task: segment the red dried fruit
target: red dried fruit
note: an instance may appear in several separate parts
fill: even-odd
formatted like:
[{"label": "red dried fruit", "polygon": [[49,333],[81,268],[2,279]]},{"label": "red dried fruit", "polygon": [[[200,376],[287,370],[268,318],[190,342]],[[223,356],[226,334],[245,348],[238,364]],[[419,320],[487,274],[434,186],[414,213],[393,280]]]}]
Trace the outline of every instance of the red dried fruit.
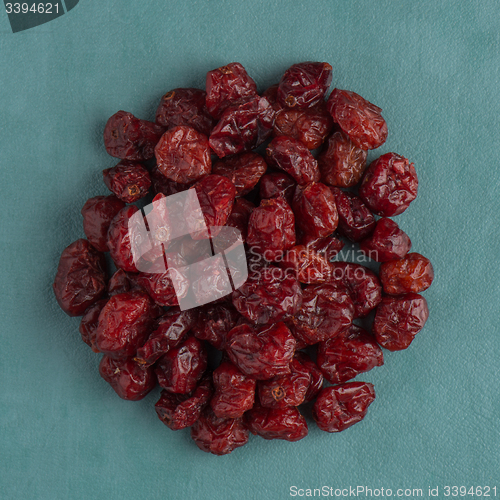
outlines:
[{"label": "red dried fruit", "polygon": [[220,119],[223,112],[227,107],[239,102],[245,98],[253,97],[257,95],[257,88],[255,82],[247,73],[245,69],[240,63],[235,62],[208,72],[206,78],[206,103],[208,110],[214,118]]},{"label": "red dried fruit", "polygon": [[355,93],[347,90],[334,89],[330,95],[327,104],[328,109],[334,120],[358,148],[365,150],[376,149],[386,141],[388,132],[386,123],[381,114],[381,109]]},{"label": "red dried fruit", "polygon": [[268,146],[266,150],[266,160],[270,166],[276,167],[284,171],[294,178],[299,185],[303,185],[320,180],[320,173],[318,167],[317,162],[304,144],[297,140],[290,137],[282,136],[274,138]]},{"label": "red dried fruit", "polygon": [[255,324],[265,324],[289,319],[300,309],[302,302],[302,291],[299,283],[296,278],[276,267],[266,267],[250,273],[246,282],[238,289],[233,292],[232,297],[233,304],[240,314]]},{"label": "red dried fruit", "polygon": [[249,220],[251,214],[255,208],[254,204],[244,198],[239,197],[235,199],[235,201],[231,213],[228,218],[226,224],[228,226],[233,227],[239,230],[242,236],[243,241],[246,241],[247,235],[247,231]]},{"label": "red dried fruit", "polygon": [[338,224],[338,215],[334,196],[328,187],[321,183],[313,182],[304,187],[297,186],[292,205],[296,220],[297,227],[307,236],[313,238],[325,237],[334,232]]},{"label": "red dried fruit", "polygon": [[115,194],[119,199],[126,203],[134,203],[148,194],[151,183],[150,174],[141,163],[125,160],[123,160],[114,167],[103,170],[103,179],[105,184],[111,192]]},{"label": "red dried fruit", "polygon": [[405,158],[394,153],[387,153],[372,162],[366,171],[359,189],[359,195],[369,208],[376,214],[385,217],[390,217],[400,214],[406,210],[412,201],[416,198],[418,190],[418,181],[414,165]]},{"label": "red dried fruit", "polygon": [[326,257],[316,252],[309,247],[300,245],[292,248],[286,252],[283,258],[279,263],[280,267],[288,274],[296,277],[299,282],[306,284],[317,284],[329,282],[331,277],[331,267],[329,262]]},{"label": "red dried fruit", "polygon": [[340,131],[336,131],[328,139],[325,148],[318,157],[318,166],[321,173],[321,180],[327,184],[334,186],[345,187],[350,187],[354,186],[359,182],[366,167],[367,151],[361,149],[355,146],[348,136]]},{"label": "red dried fruit", "polygon": [[53,285],[53,290],[57,301],[62,310],[70,316],[80,316],[84,314],[87,308],[99,300],[106,290],[106,276],[104,255],[98,251],[85,239],[79,239],[68,246],[62,253]]},{"label": "red dried fruit", "polygon": [[95,344],[99,315],[102,309],[106,304],[108,299],[101,299],[87,308],[87,309],[82,317],[79,328],[82,340],[95,352],[99,352]]},{"label": "red dried fruit", "polygon": [[320,429],[327,432],[340,432],[357,423],[365,417],[369,406],[375,400],[375,395],[373,384],[364,382],[349,382],[333,387],[329,387],[322,389],[313,407],[313,417]]},{"label": "red dried fruit", "polygon": [[166,354],[161,357],[156,366],[155,372],[157,376],[159,385],[164,389],[172,393],[185,394],[189,393],[194,390],[198,382],[202,377],[207,367],[207,353],[203,344],[197,338],[191,337],[180,345],[169,350]]},{"label": "red dried fruit", "polygon": [[330,86],[332,78],[332,65],[322,62],[304,62],[292,65],[284,74],[280,81],[277,93],[277,99],[281,106],[294,107],[300,109],[308,108],[315,105],[323,99]]},{"label": "red dried fruit", "polygon": [[267,200],[262,200],[259,207],[255,208],[251,214],[249,220],[246,241],[252,252],[263,256],[265,260],[270,262],[282,258],[284,251],[294,246],[296,241],[295,230],[295,218],[292,209],[283,198],[274,198]]},{"label": "red dried fruit", "polygon": [[153,329],[155,319],[161,312],[148,295],[142,292],[135,291],[118,294],[111,297],[102,310],[99,316],[99,321],[96,333],[96,346],[99,351],[115,359],[122,359],[134,356],[138,348],[142,346]]},{"label": "red dried fruit", "polygon": [[294,358],[302,365],[302,369],[308,372],[311,378],[310,383],[305,396],[304,402],[309,402],[313,400],[321,390],[323,386],[323,375],[321,371],[316,364],[310,358],[306,353],[300,351],[296,351]]},{"label": "red dried fruit", "polygon": [[429,288],[432,283],[434,276],[434,272],[430,260],[418,253],[409,253],[404,258],[383,263],[380,268],[379,274],[385,294],[397,295],[412,292],[419,293]]},{"label": "red dried fruit", "polygon": [[130,113],[123,111],[119,111],[108,120],[104,130],[104,142],[107,152],[112,156],[123,160],[142,161],[152,159],[155,147],[164,131],[164,129],[154,123],[139,119]]},{"label": "red dried fruit", "polygon": [[243,419],[225,419],[216,417],[211,409],[208,405],[191,428],[191,436],[195,443],[202,451],[209,452],[216,455],[223,455],[231,453],[233,450],[244,445],[248,442],[249,433],[242,420]]},{"label": "red dried fruit", "polygon": [[118,269],[108,281],[108,285],[107,292],[110,297],[117,294],[131,291],[136,290],[140,290],[140,287],[136,283],[136,275],[128,274],[122,269]]},{"label": "red dried fruit", "polygon": [[267,199],[281,197],[285,199],[291,205],[295,189],[296,184],[292,177],[282,172],[273,172],[268,174],[263,175],[260,181],[260,197],[263,199]]},{"label": "red dried fruit", "polygon": [[164,273],[141,273],[136,277],[136,282],[158,305],[167,307],[179,305],[178,299],[186,296],[189,290],[189,284],[179,280],[179,284],[184,284],[183,288],[179,287],[176,291],[171,277],[171,273],[176,273],[176,269],[170,269]]},{"label": "red dried fruit", "polygon": [[173,394],[163,389],[160,398],[155,405],[156,412],[161,421],[172,430],[180,430],[192,426],[199,418],[203,409],[206,407],[212,395],[212,389],[211,382],[209,377],[204,377],[191,395],[177,394]]},{"label": "red dried fruit", "polygon": [[318,344],[317,359],[317,363],[325,377],[331,384],[337,384],[345,382],[355,377],[360,373],[367,372],[375,367],[384,365],[383,353],[373,337],[364,330],[356,325],[351,325],[348,329],[335,338]]},{"label": "red dried fruit", "polygon": [[235,365],[227,361],[223,361],[213,373],[213,382],[215,391],[210,403],[213,411],[218,418],[237,418],[242,417],[245,412],[253,407],[256,387],[256,380],[243,374]]},{"label": "red dried fruit", "polygon": [[274,122],[275,113],[268,100],[264,97],[256,96],[241,103],[227,107],[224,111],[219,121],[210,134],[209,142],[212,149],[219,158],[245,152],[257,147],[261,144],[271,135]]},{"label": "red dried fruit", "polygon": [[211,151],[207,136],[188,126],[178,126],[168,130],[164,135],[162,135],[155,149],[158,170],[167,178],[178,183],[186,184],[197,180],[211,172]]},{"label": "red dried fruit", "polygon": [[376,226],[376,220],[372,213],[359,197],[349,192],[343,191],[337,188],[332,187],[331,190],[335,198],[336,206],[339,218],[338,229],[339,234],[344,236],[355,242],[359,241],[369,236]]},{"label": "red dried fruit", "polygon": [[83,218],[83,226],[84,232],[88,240],[95,248],[101,252],[108,252],[107,239],[107,235],[110,223],[119,211],[125,207],[125,203],[113,195],[109,196],[98,196],[88,199],[84,205],[81,211]]},{"label": "red dried fruit", "polygon": [[259,380],[265,380],[273,377],[290,373],[289,364],[293,357],[296,346],[296,341],[290,331],[283,322],[257,327],[244,324],[235,327],[228,333],[226,341],[226,351],[231,361],[245,374]]},{"label": "red dried fruit", "polygon": [[306,236],[301,239],[302,243],[310,250],[315,252],[330,262],[342,249],[345,245],[343,241],[338,238],[334,236],[329,236],[322,238],[313,239]]},{"label": "red dried fruit", "polygon": [[131,359],[113,359],[107,355],[102,357],[99,367],[99,373],[104,380],[109,383],[116,393],[123,399],[131,401],[137,401],[143,399],[156,385],[156,379],[151,368],[139,365]]},{"label": "red dried fruit", "polygon": [[391,351],[402,350],[408,348],[416,335],[421,331],[427,320],[429,313],[427,303],[425,298],[415,293],[404,294],[406,295],[392,296],[385,296],[377,308],[375,317],[372,329],[378,343],[383,347]]},{"label": "red dried fruit", "polygon": [[196,325],[193,328],[193,333],[198,339],[207,341],[216,348],[220,350],[224,348],[227,334],[237,323],[240,316],[236,309],[230,304],[210,304],[200,308]]},{"label": "red dried fruit", "polygon": [[176,88],[166,93],[162,98],[156,112],[156,123],[159,125],[168,129],[179,126],[188,126],[207,136],[210,135],[211,130],[215,122],[211,115],[210,115],[206,106],[206,94],[203,90],[192,88]]},{"label": "red dried fruit", "polygon": [[257,435],[267,440],[278,439],[294,442],[304,438],[308,433],[308,428],[306,420],[300,413],[297,408],[292,407],[284,408],[266,408],[256,405],[254,408],[245,414],[245,421],[248,428],[252,434]]},{"label": "red dried fruit", "polygon": [[151,171],[152,188],[152,192],[156,195],[161,194],[168,196],[187,190],[191,187],[192,183],[184,184],[178,183],[167,178],[160,172],[156,166]]},{"label": "red dried fruit", "polygon": [[377,221],[374,229],[372,233],[368,238],[364,239],[360,242],[360,250],[364,252],[370,258],[378,262],[385,262],[404,257],[411,248],[411,241],[407,234],[399,228],[398,224],[390,219],[386,218],[382,218]]},{"label": "red dried fruit", "polygon": [[216,162],[213,166],[212,173],[227,177],[233,183],[236,189],[236,196],[242,196],[250,192],[257,184],[260,179],[267,169],[267,165],[262,156],[256,153],[245,153],[225,158]]}]

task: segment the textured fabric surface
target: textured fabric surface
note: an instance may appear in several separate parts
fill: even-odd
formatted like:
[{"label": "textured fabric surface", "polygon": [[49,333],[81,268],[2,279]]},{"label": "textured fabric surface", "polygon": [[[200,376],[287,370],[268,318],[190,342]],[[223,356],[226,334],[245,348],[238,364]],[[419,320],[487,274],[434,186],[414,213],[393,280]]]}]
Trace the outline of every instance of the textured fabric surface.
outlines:
[{"label": "textured fabric surface", "polygon": [[[82,0],[70,13],[38,27],[13,35],[5,12],[0,12],[1,91],[0,96],[1,248],[0,313],[0,497],[7,499],[121,499],[154,498],[236,499],[289,498],[291,486],[306,488],[363,486],[378,488],[421,488],[438,487],[442,499],[444,485],[500,487],[499,380],[500,334],[498,316],[500,300],[499,175],[500,60],[499,1],[325,1],[151,0]],[[80,209],[88,197],[108,192],[101,182],[101,170],[117,163],[105,153],[101,137],[106,119],[120,108],[151,120],[160,96],[178,86],[203,87],[206,71],[232,61],[242,62],[262,90],[277,81],[288,65],[305,60],[329,61],[334,69],[333,87],[352,89],[383,108],[390,132],[386,144],[368,158],[393,150],[413,160],[420,178],[419,198],[396,220],[414,241],[413,249],[432,259],[436,273],[435,283],[425,294],[430,306],[430,320],[407,351],[385,354],[385,365],[357,378],[374,383],[377,397],[364,421],[339,435],[324,434],[311,424],[308,438],[292,443],[251,438],[248,445],[223,458],[199,452],[186,431],[173,433],[158,420],[153,408],[158,392],[136,403],[121,401],[97,373],[98,358],[78,337],[79,320],[65,316],[54,301],[51,286],[61,249],[83,235]]]}]

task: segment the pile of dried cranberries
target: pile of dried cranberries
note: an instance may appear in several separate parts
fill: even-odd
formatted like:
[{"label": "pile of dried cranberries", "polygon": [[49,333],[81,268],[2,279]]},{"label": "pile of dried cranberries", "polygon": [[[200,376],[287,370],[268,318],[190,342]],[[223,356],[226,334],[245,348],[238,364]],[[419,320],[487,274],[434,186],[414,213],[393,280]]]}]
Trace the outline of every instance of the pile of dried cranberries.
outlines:
[{"label": "pile of dried cranberries", "polygon": [[[191,426],[191,436],[200,449],[222,456],[247,443],[250,432],[266,439],[300,440],[308,434],[308,426],[298,407],[308,402],[319,429],[337,433],[362,420],[375,397],[372,384],[350,379],[384,363],[382,347],[391,351],[406,349],[428,319],[427,302],[419,293],[430,287],[434,275],[430,260],[417,253],[410,253],[410,237],[390,218],[405,211],[417,195],[418,180],[413,163],[395,153],[384,154],[367,166],[367,152],[385,143],[388,128],[379,108],[352,91],[334,89],[326,100],[333,69],[328,63],[308,62],[292,65],[278,83],[259,95],[255,83],[240,63],[232,63],[207,73],[205,90],[178,87],[162,96],[153,124],[121,110],[108,120],[103,134],[106,151],[121,162],[103,172],[103,181],[112,194],[88,199],[82,209],[85,238],[76,241],[63,250],[53,288],[59,305],[69,316],[82,316],[79,333],[95,353],[103,353],[98,371],[122,399],[140,400],[158,384],[163,388],[155,409],[160,419],[174,431]],[[139,209],[134,203],[160,199],[188,189],[196,190],[207,226],[232,226],[242,232],[250,275],[244,284],[230,295],[200,307],[181,311],[169,271],[153,274],[138,271],[132,254],[128,221]],[[378,275],[363,265],[339,260],[345,240],[358,243],[363,256],[381,263]],[[178,250],[180,261],[194,251],[198,240],[194,237]],[[373,320],[370,333],[353,322],[372,314]],[[117,270],[107,279],[112,260]]]}]

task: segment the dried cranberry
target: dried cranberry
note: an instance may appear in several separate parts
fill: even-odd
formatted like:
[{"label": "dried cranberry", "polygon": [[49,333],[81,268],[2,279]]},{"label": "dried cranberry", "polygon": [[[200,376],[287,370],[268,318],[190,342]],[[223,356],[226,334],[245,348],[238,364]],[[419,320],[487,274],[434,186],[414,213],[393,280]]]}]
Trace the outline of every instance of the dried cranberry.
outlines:
[{"label": "dried cranberry", "polygon": [[251,214],[255,208],[254,204],[244,198],[239,197],[235,199],[235,201],[231,213],[228,218],[226,224],[228,226],[233,227],[239,230],[242,236],[243,241],[246,241],[247,235],[247,231],[249,220]]},{"label": "dried cranberry", "polygon": [[420,332],[427,321],[429,313],[427,303],[425,298],[415,293],[410,293],[404,295],[384,297],[377,308],[373,326],[373,332],[378,343],[383,347],[391,351],[403,350],[409,347],[416,334]]},{"label": "dried cranberry", "polygon": [[152,190],[155,195],[157,195],[160,193],[166,196],[168,196],[187,190],[191,185],[191,183],[185,184],[178,183],[167,178],[160,172],[156,166],[151,170]]},{"label": "dried cranberry", "polygon": [[323,99],[330,85],[332,78],[332,66],[324,62],[305,62],[292,65],[284,74],[280,81],[277,93],[277,97],[278,101],[282,106],[293,107],[300,109],[308,108],[315,105]]},{"label": "dried cranberry", "polygon": [[53,290],[57,301],[62,310],[70,316],[80,316],[84,314],[88,307],[95,303],[104,293],[106,289],[106,276],[104,255],[98,251],[85,239],[79,239],[68,246],[62,253],[53,285]]},{"label": "dried cranberry", "polygon": [[283,198],[263,199],[258,207],[255,208],[249,218],[246,242],[253,252],[263,256],[269,262],[282,258],[284,251],[294,246],[296,241],[295,228],[295,218],[292,210],[286,201]]},{"label": "dried cranberry", "polygon": [[102,310],[99,316],[99,322],[96,333],[96,347],[105,354],[115,359],[122,359],[136,355],[137,350],[145,341],[153,329],[155,319],[161,312],[148,295],[138,291],[118,294],[111,297]]},{"label": "dried cranberry", "polygon": [[90,306],[85,312],[80,323],[79,330],[82,340],[95,352],[99,352],[95,344],[99,315],[101,311],[107,302],[108,299],[101,299]]},{"label": "dried cranberry", "polygon": [[155,148],[155,154],[157,162],[157,168],[164,176],[173,181],[185,184],[199,179],[211,171],[211,152],[207,136],[188,126],[177,126],[167,131],[161,138]]},{"label": "dried cranberry", "polygon": [[98,196],[88,199],[84,205],[81,211],[83,218],[83,226],[84,232],[88,240],[95,248],[101,252],[108,252],[107,239],[107,235],[110,223],[119,211],[125,207],[125,203],[113,195],[109,196]]},{"label": "dried cranberry", "polygon": [[286,136],[280,136],[274,138],[268,146],[266,150],[266,160],[270,166],[276,167],[284,171],[294,178],[299,185],[304,185],[313,182],[319,181],[320,175],[317,162],[304,144],[297,140]]},{"label": "dried cranberry", "polygon": [[375,400],[375,392],[372,384],[364,382],[348,382],[337,386],[324,388],[320,393],[313,407],[313,417],[320,429],[327,432],[340,432],[357,423],[365,417],[369,406]]},{"label": "dried cranberry", "polygon": [[302,369],[307,372],[308,372],[311,378],[310,383],[305,396],[304,402],[309,402],[313,400],[317,395],[323,386],[323,375],[321,371],[316,364],[310,358],[306,353],[299,351],[295,352],[295,359],[302,365]]},{"label": "dried cranberry", "polygon": [[366,372],[377,366],[382,366],[384,362],[382,351],[372,336],[368,334],[365,330],[355,325],[351,325],[348,329],[335,338],[318,344],[317,363],[327,380],[333,384],[337,384],[348,381],[358,375],[359,373]]},{"label": "dried cranberry", "polygon": [[203,375],[207,367],[207,353],[203,344],[197,338],[191,337],[180,345],[171,349],[164,355],[159,360],[155,370],[159,384],[164,389],[173,393],[186,394],[194,390],[198,382]]},{"label": "dried cranberry", "polygon": [[334,186],[345,187],[350,187],[354,186],[359,182],[366,167],[367,152],[355,146],[348,136],[341,131],[337,131],[328,138],[325,148],[318,157],[318,164],[321,174],[321,180],[327,184]]},{"label": "dried cranberry", "polygon": [[[171,277],[171,273],[176,273],[176,269],[170,269],[164,273],[140,273],[137,277],[136,282],[159,306],[175,306],[179,304],[178,299],[186,296],[188,292],[188,286],[187,284],[183,287],[176,290]],[[184,283],[183,281],[179,281],[179,283]]]},{"label": "dried cranberry", "polygon": [[118,269],[108,281],[108,285],[107,292],[109,296],[140,289],[136,282],[136,275],[128,274],[122,269]]},{"label": "dried cranberry", "polygon": [[382,218],[377,221],[373,232],[368,238],[364,239],[360,242],[360,250],[372,259],[378,262],[385,262],[403,257],[407,254],[411,247],[411,241],[407,234],[399,228],[398,224],[390,219],[386,218]]},{"label": "dried cranberry", "polygon": [[155,409],[158,416],[163,423],[173,430],[180,430],[192,426],[199,418],[203,409],[206,407],[212,395],[212,385],[209,377],[204,377],[191,395],[179,394],[173,394],[163,389],[160,398],[155,405]]},{"label": "dried cranberry", "polygon": [[142,161],[153,158],[155,147],[164,131],[164,129],[154,123],[139,119],[130,113],[123,111],[119,111],[108,120],[104,130],[104,142],[107,152],[112,156],[123,160]]},{"label": "dried cranberry", "polygon": [[214,120],[208,111],[205,100],[207,95],[203,90],[192,88],[177,88],[168,92],[162,97],[156,113],[156,123],[161,126],[167,128],[171,128],[179,126],[189,126],[207,136],[209,135],[214,124]]},{"label": "dried cranberry", "polygon": [[283,322],[270,325],[255,327],[245,324],[237,326],[228,333],[226,341],[226,351],[231,361],[245,374],[259,380],[265,380],[277,376],[286,374],[290,372],[289,364],[293,357],[296,346],[296,342],[290,331]]},{"label": "dried cranberry", "polygon": [[256,405],[254,408],[245,414],[245,421],[248,428],[252,434],[257,435],[267,440],[278,439],[294,442],[304,438],[308,433],[308,428],[306,420],[295,407],[281,408],[266,408]]},{"label": "dried cranberry", "polygon": [[329,262],[326,257],[316,252],[312,248],[299,245],[293,247],[286,252],[283,258],[279,263],[280,267],[286,271],[286,273],[296,277],[301,283],[310,284],[317,284],[329,282],[331,278],[331,267]]},{"label": "dried cranberry", "polygon": [[406,210],[412,201],[416,198],[418,189],[418,181],[414,165],[405,158],[394,153],[387,153],[372,162],[366,171],[359,189],[359,194],[361,198],[366,204],[375,214],[386,217],[394,216],[400,214]]},{"label": "dried cranberry", "polygon": [[274,122],[275,113],[268,100],[264,97],[255,96],[255,97],[238,104],[227,107],[224,111],[219,121],[210,134],[209,142],[212,149],[219,158],[248,151],[259,146],[271,135]]},{"label": "dried cranberry", "polygon": [[297,227],[304,233],[312,238],[318,238],[327,236],[334,232],[338,224],[338,216],[334,196],[328,187],[321,183],[313,182],[304,187],[297,186],[294,196],[292,207],[296,218]]},{"label": "dried cranberry", "polygon": [[237,323],[240,316],[236,309],[230,304],[210,304],[200,308],[196,325],[193,328],[193,332],[196,337],[201,340],[206,340],[216,348],[220,350],[224,348],[227,334]]},{"label": "dried cranberry", "polygon": [[233,450],[244,445],[248,442],[249,432],[241,419],[223,418],[218,418],[213,412],[208,405],[191,428],[191,436],[195,443],[202,451],[209,452],[216,455],[223,455],[231,453]]},{"label": "dried cranberry", "polygon": [[306,236],[302,238],[302,243],[309,249],[315,252],[326,259],[327,261],[331,261],[342,249],[345,245],[343,241],[338,238],[334,236],[329,236],[322,238],[311,238]]},{"label": "dried cranberry", "polygon": [[255,394],[256,383],[255,379],[245,375],[233,364],[227,361],[221,363],[217,369],[213,371],[213,382],[215,391],[210,403],[212,409],[217,417],[222,418],[237,418],[242,417],[245,412],[253,407]]},{"label": "dried cranberry", "polygon": [[331,94],[327,103],[328,109],[334,120],[349,137],[355,146],[364,150],[376,149],[386,141],[388,132],[386,123],[381,114],[381,109],[355,93],[347,90],[334,89]]},{"label": "dried cranberry", "polygon": [[220,119],[223,112],[228,106],[235,104],[245,98],[253,97],[257,94],[257,90],[255,82],[247,73],[245,69],[240,63],[235,62],[208,72],[206,78],[206,103],[208,110],[214,118]]},{"label": "dried cranberry", "polygon": [[262,199],[266,199],[278,197],[283,197],[291,205],[295,189],[296,184],[292,177],[282,172],[275,172],[263,175],[260,181],[260,196]]},{"label": "dried cranberry", "polygon": [[114,359],[108,356],[103,356],[99,366],[99,372],[102,378],[111,385],[120,398],[127,400],[136,401],[143,399],[156,385],[156,379],[153,371],[151,368],[139,365],[131,359]]},{"label": "dried cranberry", "polygon": [[232,301],[237,311],[250,321],[257,324],[262,324],[289,319],[300,309],[302,302],[302,291],[299,283],[295,277],[291,276],[281,269],[274,267],[266,267],[250,273],[246,282],[232,294]]},{"label": "dried cranberry", "polygon": [[103,179],[105,184],[111,192],[115,194],[119,199],[126,203],[132,203],[142,198],[148,194],[151,183],[150,174],[141,163],[125,160],[123,160],[114,167],[103,170]]},{"label": "dried cranberry", "polygon": [[379,274],[383,289],[388,294],[395,295],[413,292],[419,293],[429,288],[432,283],[434,277],[434,273],[432,265],[429,259],[417,253],[409,253],[403,259],[385,262],[381,265]]}]

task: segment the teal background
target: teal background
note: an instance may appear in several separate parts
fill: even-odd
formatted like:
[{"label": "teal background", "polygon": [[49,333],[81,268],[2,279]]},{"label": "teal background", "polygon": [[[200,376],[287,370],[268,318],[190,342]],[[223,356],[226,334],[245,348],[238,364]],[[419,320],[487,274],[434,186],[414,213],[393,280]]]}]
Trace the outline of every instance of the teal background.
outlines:
[{"label": "teal background", "polygon": [[[469,1],[296,1],[82,0],[74,10],[50,23],[12,35],[6,14],[0,11],[0,211],[1,215],[0,494],[1,499],[116,499],[163,498],[288,499],[290,485],[302,488],[365,486],[376,488],[422,488],[426,498],[429,487],[452,485],[500,487],[499,378],[500,337],[498,315],[500,307],[499,230],[500,5],[497,0]],[[414,250],[430,257],[436,269],[436,280],[425,294],[432,311],[427,325],[407,351],[385,354],[385,365],[359,378],[375,383],[377,398],[363,422],[338,435],[324,434],[311,424],[309,436],[298,444],[252,438],[248,445],[223,458],[204,454],[191,442],[188,431],[173,433],[158,420],[153,408],[158,392],[137,403],[121,401],[97,374],[98,358],[81,342],[78,332],[79,319],[65,316],[55,302],[51,287],[61,249],[83,235],[79,210],[88,197],[106,193],[100,171],[117,163],[104,151],[101,136],[106,119],[120,108],[151,120],[162,93],[179,86],[203,87],[206,71],[232,61],[240,61],[262,89],[278,81],[287,66],[305,60],[329,61],[334,69],[333,87],[352,89],[383,108],[389,128],[388,141],[371,158],[392,150],[414,160],[421,184],[418,199],[396,220],[412,239]]]}]

